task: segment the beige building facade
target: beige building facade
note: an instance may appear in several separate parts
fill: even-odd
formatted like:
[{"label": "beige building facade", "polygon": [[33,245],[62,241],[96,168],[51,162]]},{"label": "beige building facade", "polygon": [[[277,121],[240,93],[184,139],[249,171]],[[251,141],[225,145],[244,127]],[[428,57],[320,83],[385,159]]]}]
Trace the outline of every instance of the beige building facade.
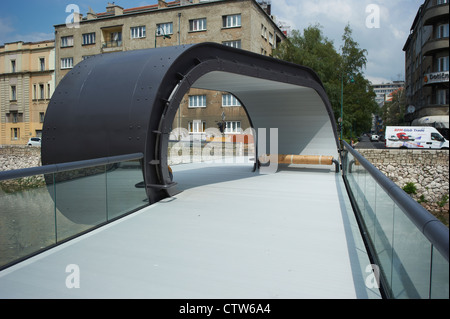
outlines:
[{"label": "beige building facade", "polygon": [[54,40],[38,42],[31,42],[25,43],[21,41],[12,43],[8,43],[0,47],[0,145],[26,145],[30,137],[40,137],[42,133],[42,127],[47,107],[55,88],[55,51]]},{"label": "beige building facade", "polygon": [[[276,23],[271,15],[271,6],[269,1],[242,0],[217,0],[213,1],[187,0],[168,2],[159,0],[158,4],[142,7],[125,9],[117,5],[108,3],[106,12],[100,13],[89,12],[84,16],[75,17],[72,25],[61,24],[55,26],[56,59],[56,84],[77,64],[93,55],[124,51],[207,42],[214,42],[265,55],[271,55],[273,49],[287,37]],[[191,89],[184,98],[174,121],[173,128],[181,127],[193,135],[202,135],[208,127],[217,127],[224,117],[226,126],[225,133],[237,134],[250,126],[245,110],[235,98],[225,92],[215,92],[195,89]]]}]

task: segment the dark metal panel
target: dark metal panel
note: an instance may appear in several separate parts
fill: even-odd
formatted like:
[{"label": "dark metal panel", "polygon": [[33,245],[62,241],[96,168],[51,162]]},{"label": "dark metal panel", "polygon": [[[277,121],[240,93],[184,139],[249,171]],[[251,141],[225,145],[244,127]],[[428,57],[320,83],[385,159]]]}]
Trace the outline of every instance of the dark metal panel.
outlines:
[{"label": "dark metal panel", "polygon": [[49,105],[43,128],[42,161],[44,165],[141,152],[144,152],[144,173],[148,196],[151,204],[171,194],[171,187],[167,164],[167,150],[168,138],[176,111],[183,96],[198,78],[212,71],[220,71],[248,76],[255,79],[265,79],[314,89],[323,101],[323,107],[327,110],[334,133],[337,148],[339,148],[332,109],[319,78],[313,71],[307,68],[249,52],[213,43],[197,44],[104,54],[87,59],[74,67],[59,84]]}]

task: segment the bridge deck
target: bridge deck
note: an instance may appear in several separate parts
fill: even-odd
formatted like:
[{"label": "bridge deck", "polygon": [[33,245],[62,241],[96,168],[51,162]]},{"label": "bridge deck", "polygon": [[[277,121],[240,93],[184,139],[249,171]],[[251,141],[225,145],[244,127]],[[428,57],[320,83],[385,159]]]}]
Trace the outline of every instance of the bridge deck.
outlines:
[{"label": "bridge deck", "polygon": [[[213,164],[199,163],[173,166],[175,179],[184,192],[82,236],[5,270],[0,275],[0,298],[380,298],[378,290],[371,290],[365,287],[366,266],[370,264],[340,174],[334,173],[334,166],[326,169],[301,169],[285,168],[275,174],[263,175],[251,172],[250,164]],[[79,267],[80,288],[67,289],[66,265],[74,264]]]}]

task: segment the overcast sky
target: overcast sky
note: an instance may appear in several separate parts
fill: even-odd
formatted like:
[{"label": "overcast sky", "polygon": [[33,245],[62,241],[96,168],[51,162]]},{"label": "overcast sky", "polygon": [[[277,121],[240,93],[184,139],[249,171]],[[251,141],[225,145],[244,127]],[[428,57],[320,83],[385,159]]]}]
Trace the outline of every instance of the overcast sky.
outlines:
[{"label": "overcast sky", "polygon": [[[276,16],[277,20],[289,25],[291,30],[296,29],[301,31],[308,26],[318,23],[322,26],[324,35],[334,42],[336,49],[340,50],[342,36],[345,26],[349,23],[353,31],[353,38],[362,48],[368,51],[368,60],[365,76],[374,83],[385,82],[404,79],[404,53],[402,49],[408,36],[413,21],[418,9],[425,0],[272,0],[272,14]],[[86,14],[90,6],[96,12],[104,12],[107,4],[108,0],[1,0],[0,5],[0,45],[5,43],[19,41],[40,41],[54,38],[54,25],[64,23],[69,13],[65,12],[67,5],[72,4],[78,5],[82,14]],[[115,0],[116,4],[128,8],[157,3],[157,0]]]}]

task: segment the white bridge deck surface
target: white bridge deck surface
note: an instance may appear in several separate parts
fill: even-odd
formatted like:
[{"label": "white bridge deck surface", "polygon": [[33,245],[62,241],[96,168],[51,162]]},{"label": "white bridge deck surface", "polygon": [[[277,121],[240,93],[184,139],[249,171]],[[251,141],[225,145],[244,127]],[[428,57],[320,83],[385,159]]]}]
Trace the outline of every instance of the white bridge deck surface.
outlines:
[{"label": "white bridge deck surface", "polygon": [[[0,298],[214,298],[321,298],[380,298],[379,290],[366,288],[365,281],[370,274],[365,269],[370,263],[340,174],[334,173],[334,166],[324,166],[320,169],[301,169],[285,168],[274,174],[265,175],[252,172],[252,164],[226,164],[198,163],[173,166],[174,178],[183,192],[61,245],[0,272]],[[79,266],[79,288],[67,289],[66,280],[71,273],[66,272],[66,267],[72,264]]]}]

